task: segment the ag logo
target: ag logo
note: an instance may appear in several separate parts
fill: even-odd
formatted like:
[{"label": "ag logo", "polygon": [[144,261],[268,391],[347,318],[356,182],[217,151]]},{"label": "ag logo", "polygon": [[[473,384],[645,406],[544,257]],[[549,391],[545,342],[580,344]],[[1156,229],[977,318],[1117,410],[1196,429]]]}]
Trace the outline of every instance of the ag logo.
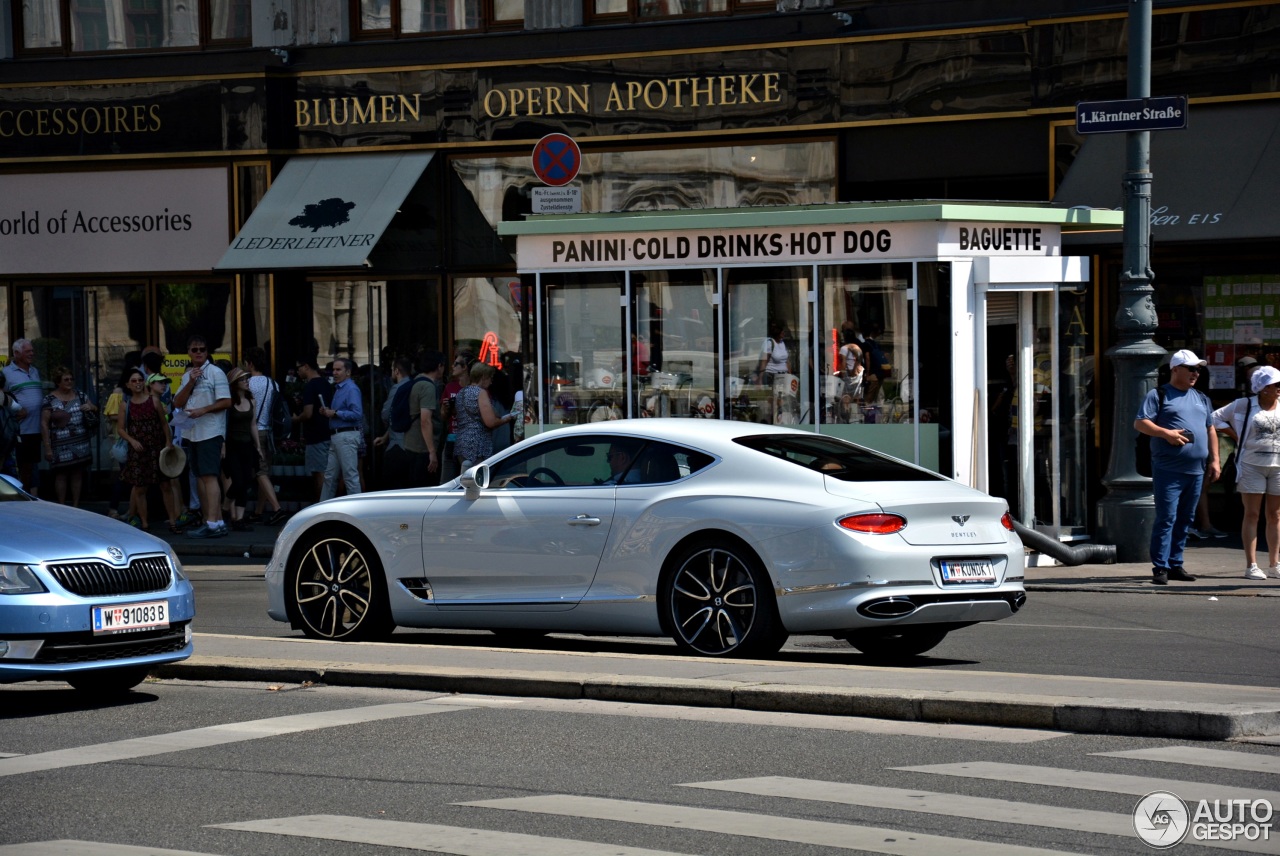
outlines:
[{"label": "ag logo", "polygon": [[1157,791],[1145,795],[1136,805],[1133,812],[1133,824],[1138,836],[1148,845],[1157,849],[1166,849],[1181,843],[1186,836],[1189,828],[1190,815],[1185,803],[1175,794],[1165,791]]}]

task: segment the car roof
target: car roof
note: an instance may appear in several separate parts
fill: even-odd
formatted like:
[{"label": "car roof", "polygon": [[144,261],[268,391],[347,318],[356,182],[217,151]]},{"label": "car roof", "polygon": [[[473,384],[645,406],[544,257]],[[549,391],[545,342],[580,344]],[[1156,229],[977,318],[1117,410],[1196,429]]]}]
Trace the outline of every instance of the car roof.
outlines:
[{"label": "car roof", "polygon": [[773,435],[784,433],[813,436],[813,432],[783,426],[737,421],[689,418],[633,418],[581,424],[547,431],[530,439],[578,434],[589,435],[615,435],[639,436],[705,448],[719,447],[741,437],[766,434]]}]

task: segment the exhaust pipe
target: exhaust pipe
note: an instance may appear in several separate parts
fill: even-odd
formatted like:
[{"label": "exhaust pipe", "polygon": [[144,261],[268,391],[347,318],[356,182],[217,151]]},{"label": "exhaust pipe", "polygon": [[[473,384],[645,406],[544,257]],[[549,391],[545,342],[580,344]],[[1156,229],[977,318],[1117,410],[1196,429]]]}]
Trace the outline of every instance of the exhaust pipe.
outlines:
[{"label": "exhaust pipe", "polygon": [[891,598],[881,600],[871,601],[861,605],[858,611],[870,617],[877,618],[900,618],[911,614],[917,609],[917,605],[907,598]]},{"label": "exhaust pipe", "polygon": [[1068,566],[1078,566],[1084,564],[1115,564],[1117,560],[1117,549],[1115,545],[1089,543],[1069,545],[1022,525],[1014,519],[1014,530],[1025,546],[1050,556]]}]

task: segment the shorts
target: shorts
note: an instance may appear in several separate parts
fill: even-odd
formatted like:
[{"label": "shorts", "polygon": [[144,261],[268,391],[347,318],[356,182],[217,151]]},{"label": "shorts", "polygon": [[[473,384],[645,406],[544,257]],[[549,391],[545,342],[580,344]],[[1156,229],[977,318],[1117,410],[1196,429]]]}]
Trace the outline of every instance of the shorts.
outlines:
[{"label": "shorts", "polygon": [[39,432],[32,434],[20,434],[20,441],[16,446],[16,461],[19,466],[30,465],[38,465],[42,459],[42,449],[43,437]]},{"label": "shorts", "polygon": [[222,463],[223,437],[217,437],[200,441],[186,441],[185,445],[188,451],[188,465],[191,473],[198,477],[217,476],[221,473]]},{"label": "shorts", "polygon": [[273,459],[273,445],[268,433],[260,430],[259,435],[258,447],[259,451],[259,465],[254,477],[269,477]]},{"label": "shorts", "polygon": [[326,469],[330,445],[330,440],[322,441],[322,442],[307,444],[305,448],[305,466],[308,473],[324,473]]},{"label": "shorts", "polygon": [[1241,494],[1266,494],[1270,496],[1280,496],[1280,466],[1256,466],[1241,462],[1238,466],[1237,492]]}]

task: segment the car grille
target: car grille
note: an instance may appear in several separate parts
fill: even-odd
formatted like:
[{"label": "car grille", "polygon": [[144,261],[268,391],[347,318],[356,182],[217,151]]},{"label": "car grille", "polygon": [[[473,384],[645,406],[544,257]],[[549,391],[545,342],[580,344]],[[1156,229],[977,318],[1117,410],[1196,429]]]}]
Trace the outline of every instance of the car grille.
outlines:
[{"label": "car grille", "polygon": [[44,664],[61,664],[91,662],[180,652],[185,646],[185,622],[164,629],[105,637],[95,637],[89,634],[59,635],[55,641],[46,643],[32,662]]},{"label": "car grille", "polygon": [[72,593],[84,597],[96,597],[134,594],[164,590],[169,586],[172,574],[168,559],[163,556],[147,556],[133,559],[127,568],[118,568],[99,561],[89,561],[48,565],[46,569],[63,588]]}]

